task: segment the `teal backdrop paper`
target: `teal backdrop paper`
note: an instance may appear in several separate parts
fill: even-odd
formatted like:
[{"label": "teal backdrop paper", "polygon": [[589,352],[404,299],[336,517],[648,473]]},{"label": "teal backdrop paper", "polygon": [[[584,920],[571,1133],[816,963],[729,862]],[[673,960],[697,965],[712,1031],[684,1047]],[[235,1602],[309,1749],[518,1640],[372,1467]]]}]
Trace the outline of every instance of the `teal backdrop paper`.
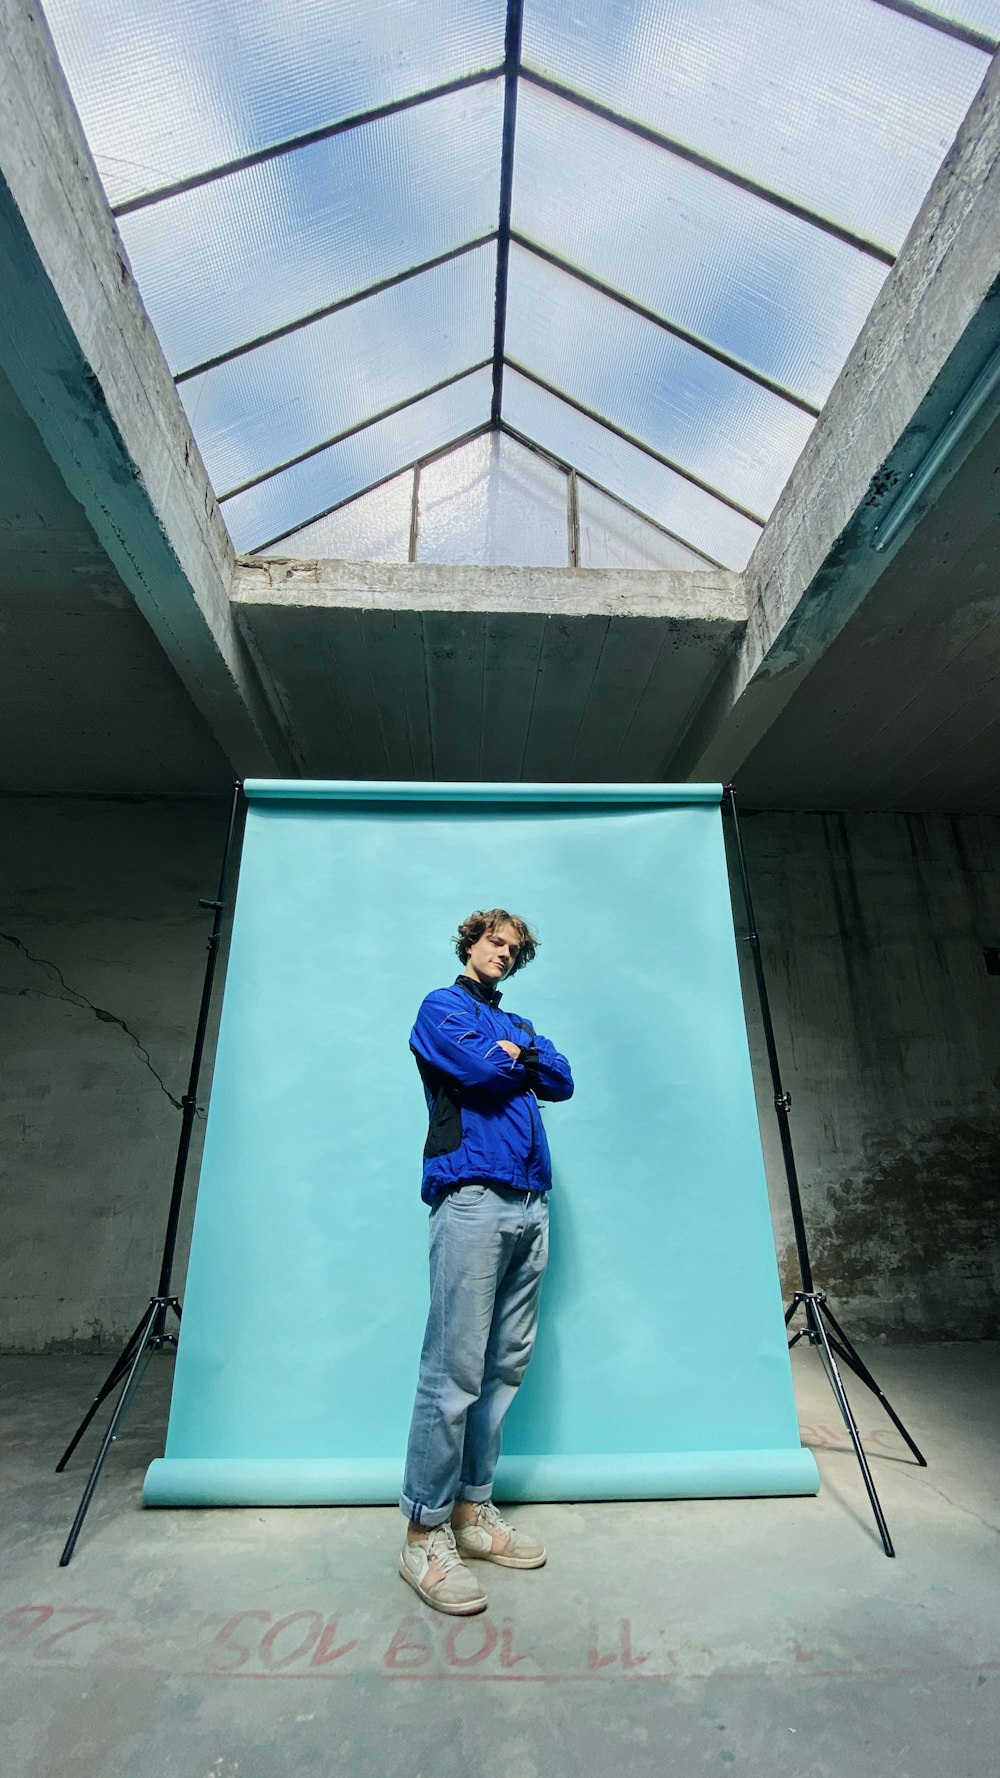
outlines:
[{"label": "teal backdrop paper", "polygon": [[505,1005],[525,1013],[572,1061],[575,1098],[543,1109],[554,1160],[550,1259],[535,1357],[508,1420],[496,1494],[503,1500],[815,1493],[816,1465],[799,1440],[750,1067],[723,844],[719,786],[388,785],[252,781],[165,1455],[150,1466],[143,1491],[147,1504],[388,1503],[397,1498],[427,1301],[426,1212],[418,1193],[427,1113],[407,1037],[421,997],[459,972],[450,938],[472,908],[499,904],[525,916],[541,934],[537,960],[504,986]]}]

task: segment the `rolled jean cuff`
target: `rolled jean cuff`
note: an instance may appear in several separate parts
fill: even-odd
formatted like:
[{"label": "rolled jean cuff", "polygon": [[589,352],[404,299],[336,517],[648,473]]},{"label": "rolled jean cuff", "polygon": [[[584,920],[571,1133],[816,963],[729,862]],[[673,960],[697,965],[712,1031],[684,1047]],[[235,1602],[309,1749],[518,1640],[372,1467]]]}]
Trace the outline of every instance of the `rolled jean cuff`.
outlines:
[{"label": "rolled jean cuff", "polygon": [[442,1508],[430,1508],[412,1501],[402,1493],[399,1499],[400,1510],[412,1523],[428,1529],[436,1528],[449,1520],[454,1507],[454,1500]]},{"label": "rolled jean cuff", "polygon": [[492,1498],[492,1484],[476,1485],[469,1485],[462,1483],[459,1488],[458,1498],[474,1504],[482,1504]]}]

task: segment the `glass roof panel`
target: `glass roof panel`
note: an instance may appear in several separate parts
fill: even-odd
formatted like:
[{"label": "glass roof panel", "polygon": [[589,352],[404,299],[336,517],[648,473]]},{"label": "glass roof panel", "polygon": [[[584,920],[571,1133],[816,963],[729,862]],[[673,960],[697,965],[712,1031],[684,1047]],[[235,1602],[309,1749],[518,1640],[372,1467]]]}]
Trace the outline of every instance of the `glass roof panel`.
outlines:
[{"label": "glass roof panel", "polygon": [[808,415],[724,365],[516,246],[511,254],[506,343],[507,356],[749,510],[767,516],[814,424]]},{"label": "glass roof panel", "polygon": [[404,467],[443,448],[489,422],[492,375],[488,368],[471,375],[283,471],[225,502],[222,512],[237,551],[255,551],[274,538],[300,529],[342,502],[396,475]]},{"label": "glass roof panel", "polygon": [[45,12],[95,160],[111,202],[118,203],[279,142],[503,61],[505,7],[502,0],[397,0],[241,0],[155,0],[46,0]]},{"label": "glass roof panel", "polygon": [[662,569],[700,570],[710,566],[704,558],[663,532],[578,476],[577,491],[579,530],[579,566],[591,568]]},{"label": "glass roof panel", "polygon": [[122,218],[119,226],[146,306],[172,369],[177,373],[496,229],[503,87],[498,81],[463,91],[211,183]]},{"label": "glass roof panel", "polygon": [[495,247],[490,244],[182,383],[180,392],[213,485],[220,494],[404,400],[488,358],[493,350]]},{"label": "glass roof panel", "polygon": [[509,437],[495,431],[429,464],[420,472],[416,560],[439,563],[567,567],[569,559],[567,479],[565,472]]},{"label": "glass roof panel", "polygon": [[986,71],[986,54],[868,0],[841,0],[821,6],[814,0],[663,0],[607,0],[599,7],[568,6],[564,0],[532,0],[525,10],[523,56],[525,64],[755,180],[893,250],[899,247]]},{"label": "glass roof panel", "polygon": [[284,539],[280,546],[280,554],[305,558],[331,558],[344,561],[370,561],[382,563],[405,563],[408,559],[412,509],[413,471],[409,470]]},{"label": "glass roof panel", "polygon": [[735,569],[743,569],[759,536],[759,527],[564,403],[508,368],[504,380],[504,417],[514,429],[649,516],[713,560]]},{"label": "glass roof panel", "polygon": [[524,83],[518,102],[512,227],[691,333],[708,340],[819,406],[825,399],[886,276],[888,267],[807,223],[697,167],[569,103]]}]

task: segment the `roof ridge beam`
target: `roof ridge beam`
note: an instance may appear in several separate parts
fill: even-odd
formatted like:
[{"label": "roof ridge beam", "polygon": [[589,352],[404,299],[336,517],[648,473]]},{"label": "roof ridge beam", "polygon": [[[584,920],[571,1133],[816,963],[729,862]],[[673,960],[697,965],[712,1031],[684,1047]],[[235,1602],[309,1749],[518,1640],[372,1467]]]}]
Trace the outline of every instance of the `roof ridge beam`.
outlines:
[{"label": "roof ridge beam", "polygon": [[[340,443],[393,416],[491,365],[492,359],[486,358],[376,413],[273,467],[250,478],[216,497],[219,504],[234,498]],[[392,475],[403,472],[407,465],[402,465],[383,480],[392,479]],[[328,516],[324,513],[316,516]]]},{"label": "roof ridge beam", "polygon": [[394,100],[278,142],[122,202],[112,207],[112,215],[120,218],[262,164],[463,90],[499,79],[506,72],[503,64],[473,72],[399,100]]},{"label": "roof ridge beam", "polygon": [[760,386],[814,418],[818,417],[820,408],[784,385],[699,335],[664,317],[654,310],[632,298],[515,230],[511,230],[511,241],[531,253],[678,339]]},{"label": "roof ridge beam", "polygon": [[615,111],[609,107],[533,69],[522,65],[521,75],[530,83],[708,172],[887,265],[893,265],[896,257],[892,250],[852,230],[704,154],[678,139]]},{"label": "roof ridge beam", "polygon": [[537,386],[632,446],[762,529],[766,521],[764,517],[738,502],[679,463],[646,443],[556,386],[548,382],[519,362],[508,356],[506,362],[509,367]]},{"label": "roof ridge beam", "polygon": [[174,380],[178,385],[329,317],[493,242],[497,237],[497,231],[492,231],[379,281],[359,291],[330,303],[195,365],[176,373]]},{"label": "roof ridge beam", "polygon": [[519,73],[520,69],[523,14],[523,0],[507,0],[504,72],[505,85],[501,156],[495,308],[491,422],[497,426],[501,415],[506,329],[514,154]]}]

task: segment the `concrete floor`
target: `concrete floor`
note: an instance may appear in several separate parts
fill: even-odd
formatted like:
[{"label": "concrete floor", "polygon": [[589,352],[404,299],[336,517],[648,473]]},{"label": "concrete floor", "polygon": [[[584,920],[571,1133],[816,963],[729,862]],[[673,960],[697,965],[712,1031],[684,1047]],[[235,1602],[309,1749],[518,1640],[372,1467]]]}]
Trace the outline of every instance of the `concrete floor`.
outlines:
[{"label": "concrete floor", "polygon": [[401,1521],[393,1509],[141,1511],[138,1494],[146,1462],[161,1449],[170,1364],[153,1365],[107,1468],[72,1565],[57,1565],[93,1445],[59,1478],[51,1467],[108,1364],[88,1359],[27,1358],[3,1360],[4,1464],[0,1631],[5,1658],[0,1695],[7,1724],[3,1773],[24,1778],[516,1778],[733,1772],[776,1778],[981,1778],[1000,1769],[1000,1369],[996,1345],[869,1349],[876,1375],[931,1462],[918,1470],[870,1397],[856,1391],[857,1408],[899,1557],[883,1557],[855,1463],[815,1356],[799,1348],[793,1356],[805,1439],[817,1450],[824,1486],[819,1499],[542,1506],[520,1515],[546,1538],[551,1561],[534,1575],[488,1569],[492,1605],[487,1615],[459,1624],[421,1607],[394,1572]]}]

